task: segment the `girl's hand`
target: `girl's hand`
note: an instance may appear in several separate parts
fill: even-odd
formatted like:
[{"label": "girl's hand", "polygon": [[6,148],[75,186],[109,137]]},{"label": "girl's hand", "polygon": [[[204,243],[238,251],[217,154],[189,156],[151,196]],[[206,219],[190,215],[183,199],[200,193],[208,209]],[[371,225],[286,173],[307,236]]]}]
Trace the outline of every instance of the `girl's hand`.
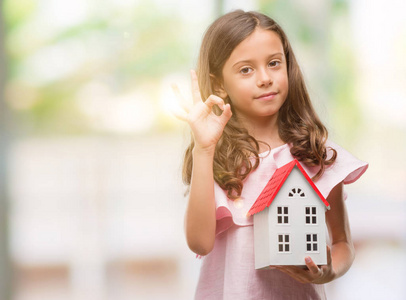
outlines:
[{"label": "girl's hand", "polygon": [[[197,76],[194,70],[191,70],[193,105],[192,107],[183,107],[183,111],[174,113],[175,116],[179,119],[187,122],[191,128],[194,137],[195,147],[202,150],[208,150],[213,151],[217,143],[220,138],[226,124],[231,117],[232,114],[230,105],[224,103],[223,99],[215,95],[211,95],[204,101],[202,101]],[[214,105],[218,105],[223,112],[220,116],[217,116],[212,109]],[[173,89],[177,97],[182,101],[182,97],[177,86],[173,85]]]},{"label": "girl's hand", "polygon": [[310,257],[306,257],[305,261],[307,266],[308,270],[305,270],[299,267],[293,266],[278,266],[275,268],[287,274],[296,280],[302,283],[308,283],[323,284],[332,281],[335,277],[335,273],[333,269],[332,264],[331,251],[329,246],[327,246],[327,265],[325,265],[320,268],[314,263]]}]

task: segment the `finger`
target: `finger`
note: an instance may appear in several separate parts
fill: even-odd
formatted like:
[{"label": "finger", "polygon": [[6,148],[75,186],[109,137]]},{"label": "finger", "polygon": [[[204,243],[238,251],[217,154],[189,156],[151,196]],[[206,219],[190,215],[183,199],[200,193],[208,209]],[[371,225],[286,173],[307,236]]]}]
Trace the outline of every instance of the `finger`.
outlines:
[{"label": "finger", "polygon": [[214,105],[218,105],[224,112],[225,107],[224,100],[221,98],[215,95],[210,95],[204,103],[211,109]]},{"label": "finger", "polygon": [[199,87],[197,75],[195,71],[193,70],[190,71],[191,75],[192,91],[193,99],[193,103],[198,103],[202,100],[200,92],[200,88]]},{"label": "finger", "polygon": [[227,123],[231,117],[232,116],[232,112],[231,109],[230,104],[226,104],[224,107],[223,112],[221,116],[222,121],[225,123]]},{"label": "finger", "polygon": [[182,121],[186,121],[187,123],[188,119],[188,115],[185,111],[177,110],[171,110],[171,113],[178,119]]},{"label": "finger", "polygon": [[171,86],[174,93],[176,97],[179,101],[180,106],[187,112],[191,111],[190,110],[190,106],[186,104],[186,102],[183,96],[180,91],[179,87],[175,84],[172,84]]},{"label": "finger", "polygon": [[306,257],[305,260],[306,265],[311,273],[314,275],[316,275],[320,273],[320,269],[318,267],[313,261],[310,257]]}]

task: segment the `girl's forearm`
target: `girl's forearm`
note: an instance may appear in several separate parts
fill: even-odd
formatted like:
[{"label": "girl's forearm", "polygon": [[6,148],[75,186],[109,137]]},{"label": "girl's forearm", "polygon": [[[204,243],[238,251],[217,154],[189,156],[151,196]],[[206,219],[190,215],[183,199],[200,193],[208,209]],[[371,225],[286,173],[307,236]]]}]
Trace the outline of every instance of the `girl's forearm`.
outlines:
[{"label": "girl's forearm", "polygon": [[185,230],[187,243],[190,249],[197,254],[202,255],[207,255],[212,249],[214,245],[216,224],[214,192],[213,165],[214,150],[195,148],[193,151],[193,167],[189,198],[185,219]]},{"label": "girl's forearm", "polygon": [[330,204],[331,208],[326,214],[326,220],[332,243],[331,251],[333,275],[332,280],[340,277],[346,273],[351,266],[354,259],[355,253],[351,235],[349,221],[344,198],[343,184],[342,182],[334,187],[331,191],[327,199]]},{"label": "girl's forearm", "polygon": [[338,278],[345,274],[350,268],[354,260],[355,256],[355,251],[352,242],[342,241],[343,242],[338,242],[332,245],[331,251],[332,259],[332,267],[334,271],[334,276],[333,280]]}]

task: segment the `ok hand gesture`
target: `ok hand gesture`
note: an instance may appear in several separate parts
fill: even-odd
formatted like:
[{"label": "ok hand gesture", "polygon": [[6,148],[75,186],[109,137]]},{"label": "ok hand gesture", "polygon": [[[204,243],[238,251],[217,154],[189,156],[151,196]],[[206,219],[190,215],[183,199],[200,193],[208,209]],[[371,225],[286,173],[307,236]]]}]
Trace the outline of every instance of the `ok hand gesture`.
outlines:
[{"label": "ok hand gesture", "polygon": [[[191,128],[194,137],[195,147],[204,150],[214,151],[216,144],[220,138],[226,124],[231,117],[232,114],[230,105],[224,103],[223,99],[215,95],[211,95],[204,101],[202,101],[197,76],[194,70],[191,70],[193,105],[192,107],[183,107],[184,110],[173,114],[179,119],[187,122]],[[222,110],[222,114],[218,117],[213,111],[213,106],[216,105]],[[173,89],[178,98],[182,101],[182,97],[176,84]]]}]

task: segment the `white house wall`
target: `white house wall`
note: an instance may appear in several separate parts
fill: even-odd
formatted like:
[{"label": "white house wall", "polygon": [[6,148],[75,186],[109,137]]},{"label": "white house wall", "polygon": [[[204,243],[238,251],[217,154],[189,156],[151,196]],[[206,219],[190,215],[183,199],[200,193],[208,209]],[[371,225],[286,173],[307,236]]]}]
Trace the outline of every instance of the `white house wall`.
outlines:
[{"label": "white house wall", "polygon": [[255,260],[255,268],[258,269],[263,268],[269,266],[269,255],[270,251],[269,244],[269,225],[268,210],[266,209],[256,214],[255,213],[254,222],[254,238]]},{"label": "white house wall", "polygon": [[[279,191],[278,194],[268,209],[268,219],[270,231],[269,237],[270,265],[305,265],[304,258],[309,255],[317,264],[326,264],[326,251],[325,247],[326,241],[325,210],[325,206],[311,186],[304,177],[298,168],[294,167],[291,173]],[[278,234],[290,234],[290,253],[278,253]],[[318,253],[306,253],[306,234],[318,234]],[[305,222],[305,207],[310,205],[317,207],[317,225],[307,225]],[[277,224],[277,206],[289,206],[289,225]],[[301,188],[305,193],[305,198],[295,197],[290,199],[288,196],[292,188]]]}]

